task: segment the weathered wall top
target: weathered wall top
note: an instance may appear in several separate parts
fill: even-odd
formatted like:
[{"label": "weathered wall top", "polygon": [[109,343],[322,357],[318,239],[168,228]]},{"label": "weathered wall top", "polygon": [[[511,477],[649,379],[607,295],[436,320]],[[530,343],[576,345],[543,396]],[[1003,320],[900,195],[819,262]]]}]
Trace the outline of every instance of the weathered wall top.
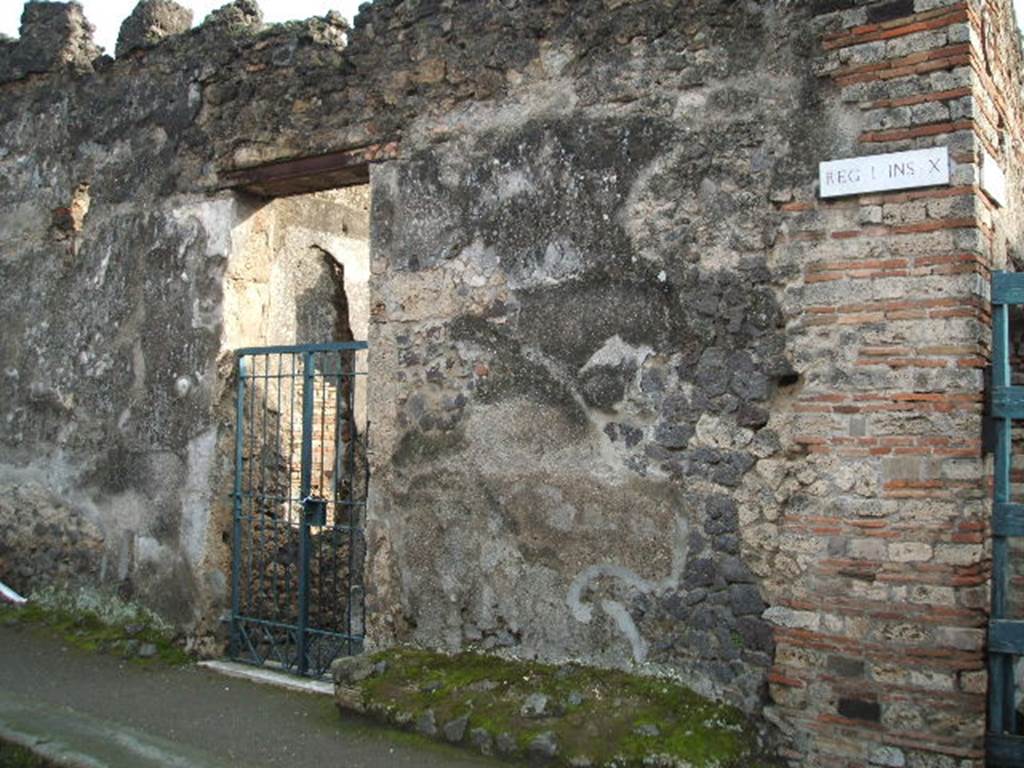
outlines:
[{"label": "weathered wall top", "polygon": [[[804,14],[804,6],[773,2],[736,3],[714,0],[669,3],[584,1],[443,3],[384,0],[362,8],[351,31],[340,16],[263,27],[253,1],[240,0],[214,13],[197,29],[168,34],[184,26],[184,15],[169,2],[144,2],[124,25],[118,59],[97,58],[78,5],[31,3],[27,23],[43,12],[70,20],[42,47],[34,22],[25,28],[22,40],[4,43],[0,60],[0,85],[12,97],[28,91],[27,76],[47,72],[59,79],[40,100],[68,102],[76,133],[90,134],[99,143],[144,121],[180,134],[179,157],[191,155],[184,188],[213,188],[218,170],[378,143],[396,138],[417,115],[449,113],[457,104],[499,96],[514,88],[551,76],[581,78],[596,69],[607,74],[627,65],[638,45],[674,58],[671,80],[692,85],[717,77],[756,54],[768,59],[789,48],[782,38],[765,44],[764,19],[782,14]],[[646,98],[637,80],[598,76],[574,97],[584,106],[601,102],[624,105]],[[105,103],[118,98],[134,105],[133,109],[98,117]],[[793,43],[806,49],[800,38],[793,25]],[[786,35],[786,25],[775,25],[773,34]]]},{"label": "weathered wall top", "polygon": [[92,35],[94,29],[85,18],[82,8],[78,3],[46,2],[34,2],[24,5],[19,40],[0,40],[0,82],[19,79],[31,75],[67,69],[79,73],[91,72],[94,60],[100,55],[100,49],[93,44]]},{"label": "weathered wall top", "polygon": [[[192,27],[192,12],[184,8],[171,0],[142,0],[124,22],[119,32],[116,48],[116,56],[120,58],[135,50],[152,47],[167,37],[185,32]],[[257,8],[256,24],[259,21]]]}]

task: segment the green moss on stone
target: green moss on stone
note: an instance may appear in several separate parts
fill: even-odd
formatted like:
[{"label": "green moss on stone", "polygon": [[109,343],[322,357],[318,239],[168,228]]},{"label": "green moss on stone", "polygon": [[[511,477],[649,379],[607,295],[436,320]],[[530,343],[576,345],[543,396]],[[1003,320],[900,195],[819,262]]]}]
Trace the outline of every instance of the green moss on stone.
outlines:
[{"label": "green moss on stone", "polygon": [[[440,732],[444,723],[468,714],[470,729],[484,729],[494,738],[503,733],[513,734],[519,754],[525,753],[531,741],[542,732],[554,732],[559,745],[558,762],[567,765],[573,757],[587,756],[594,766],[641,766],[655,756],[664,756],[664,765],[715,766],[749,766],[755,756],[756,738],[752,726],[738,709],[708,701],[675,681],[574,665],[557,666],[467,653],[450,656],[400,647],[373,655],[373,663],[384,662],[384,671],[359,683],[368,712],[410,729],[418,716],[431,709]],[[521,710],[531,693],[547,696],[547,715],[532,718]]]},{"label": "green moss on stone", "polygon": [[0,741],[0,765],[4,768],[49,768],[53,764],[20,746]]},{"label": "green moss on stone", "polygon": [[[158,662],[171,665],[189,664],[191,657],[174,642],[173,634],[168,626],[154,614],[138,606],[91,591],[77,593],[53,590],[32,595],[29,602],[21,606],[0,604],[0,622],[45,627],[73,646],[91,652],[101,652],[124,656],[142,664]],[[147,645],[153,645],[155,653],[145,658],[138,656],[138,650]]]}]

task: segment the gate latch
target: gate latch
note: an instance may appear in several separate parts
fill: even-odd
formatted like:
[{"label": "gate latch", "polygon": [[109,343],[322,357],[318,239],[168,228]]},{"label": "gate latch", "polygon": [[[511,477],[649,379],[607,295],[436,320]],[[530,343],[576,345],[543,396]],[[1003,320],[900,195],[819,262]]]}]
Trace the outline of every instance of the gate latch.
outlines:
[{"label": "gate latch", "polygon": [[325,526],[327,522],[327,499],[320,497],[311,495],[301,500],[303,507],[304,523],[311,526]]}]

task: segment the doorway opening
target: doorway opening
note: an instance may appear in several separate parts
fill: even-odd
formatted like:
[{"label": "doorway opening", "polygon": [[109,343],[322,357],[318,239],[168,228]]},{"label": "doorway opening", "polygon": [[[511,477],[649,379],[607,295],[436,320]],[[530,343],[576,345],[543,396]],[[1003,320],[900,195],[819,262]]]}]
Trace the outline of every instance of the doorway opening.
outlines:
[{"label": "doorway opening", "polygon": [[369,187],[368,183],[266,199],[239,196],[240,205],[247,207],[243,225],[232,231],[232,253],[225,282],[225,328],[229,346],[235,349],[233,503],[230,543],[231,602],[230,657],[242,662],[271,666],[311,676],[323,675],[337,656],[361,653],[364,630],[364,524],[368,483],[367,338],[369,327]]}]

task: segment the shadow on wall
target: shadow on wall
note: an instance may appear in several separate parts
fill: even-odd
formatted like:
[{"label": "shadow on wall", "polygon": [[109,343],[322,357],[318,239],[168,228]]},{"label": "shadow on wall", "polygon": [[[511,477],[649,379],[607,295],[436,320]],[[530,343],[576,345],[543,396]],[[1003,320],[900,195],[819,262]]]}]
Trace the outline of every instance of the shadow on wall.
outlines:
[{"label": "shadow on wall", "polygon": [[[320,258],[324,265],[314,285],[304,291],[297,297],[295,311],[296,336],[299,343],[308,340],[352,341],[354,337],[350,321],[348,296],[346,290],[344,265],[322,246],[314,244],[310,250],[310,258]],[[324,304],[328,296],[330,303]]]},{"label": "shadow on wall", "polygon": [[[295,298],[295,343],[316,343],[330,341],[350,341],[354,338],[350,325],[344,266],[327,250],[319,245],[312,245],[309,250],[310,272],[316,274],[315,282],[301,291]],[[315,261],[321,262],[314,266]]]}]

